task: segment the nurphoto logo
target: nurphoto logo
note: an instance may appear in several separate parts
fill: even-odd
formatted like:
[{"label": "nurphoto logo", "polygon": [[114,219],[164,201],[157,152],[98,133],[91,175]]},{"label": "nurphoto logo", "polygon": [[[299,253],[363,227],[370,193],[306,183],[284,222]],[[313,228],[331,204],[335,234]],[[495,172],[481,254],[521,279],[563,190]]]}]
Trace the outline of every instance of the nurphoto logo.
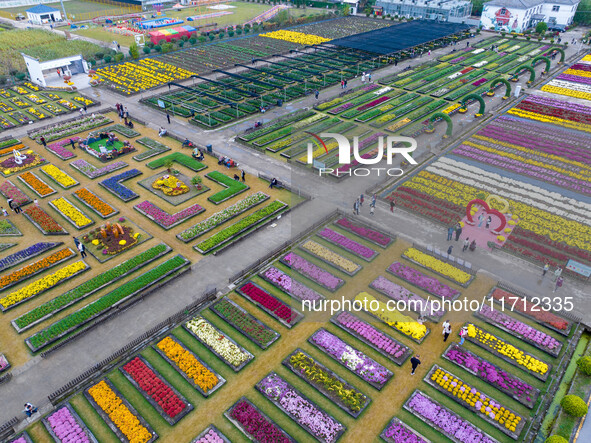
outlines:
[{"label": "nurphoto logo", "polygon": [[[416,165],[417,163],[410,154],[417,148],[417,142],[414,138],[399,136],[378,136],[378,146],[373,158],[369,158],[359,153],[359,137],[353,136],[353,146],[345,135],[334,133],[322,133],[318,135],[311,132],[306,132],[317,140],[316,149],[324,149],[327,154],[329,150],[323,139],[328,138],[334,138],[338,147],[338,163],[342,165],[375,165],[383,161],[385,155],[387,165],[392,165],[395,154],[399,154],[410,164]],[[383,172],[390,176],[401,176],[404,172],[401,168],[395,167],[352,167],[342,170],[325,167],[324,163],[314,159],[315,146],[312,142],[307,144],[307,163],[313,165],[319,172],[320,177],[324,174],[367,176],[375,172],[379,176]],[[353,163],[350,155],[353,154]],[[331,145],[336,144],[332,141]]]}]

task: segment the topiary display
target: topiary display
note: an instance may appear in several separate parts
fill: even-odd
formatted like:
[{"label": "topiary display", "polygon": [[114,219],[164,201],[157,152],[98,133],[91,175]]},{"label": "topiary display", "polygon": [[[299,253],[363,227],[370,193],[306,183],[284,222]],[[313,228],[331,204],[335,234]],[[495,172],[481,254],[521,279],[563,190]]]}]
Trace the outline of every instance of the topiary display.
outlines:
[{"label": "topiary display", "polygon": [[568,440],[563,437],[559,435],[552,435],[545,440],[545,443],[568,443]]},{"label": "topiary display", "polygon": [[577,365],[580,371],[584,373],[586,375],[591,375],[591,356],[583,356],[577,360]]},{"label": "topiary display", "polygon": [[581,417],[586,415],[588,409],[587,405],[584,400],[577,396],[570,394],[572,395],[567,395],[562,399],[560,404],[566,413],[574,417]]}]

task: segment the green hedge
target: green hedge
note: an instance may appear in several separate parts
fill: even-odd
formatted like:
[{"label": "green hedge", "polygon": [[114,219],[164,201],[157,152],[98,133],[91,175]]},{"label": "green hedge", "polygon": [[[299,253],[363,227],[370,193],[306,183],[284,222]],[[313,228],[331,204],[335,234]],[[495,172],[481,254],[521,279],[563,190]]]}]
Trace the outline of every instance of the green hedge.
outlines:
[{"label": "green hedge", "polygon": [[582,398],[571,394],[572,395],[567,395],[562,399],[560,404],[566,413],[574,417],[581,417],[587,414],[587,405]]},{"label": "green hedge", "polygon": [[192,170],[197,172],[201,170],[206,168],[207,166],[188,155],[180,152],[173,153],[147,163],[147,166],[152,169],[160,168],[165,165],[168,160],[178,163]]},{"label": "green hedge", "polygon": [[577,365],[580,371],[586,375],[591,375],[591,357],[589,356],[583,356],[577,360]]},{"label": "green hedge", "polygon": [[208,200],[215,204],[218,204],[225,200],[245,191],[249,187],[245,184],[217,171],[213,171],[205,175],[206,177],[226,187],[227,188],[216,193],[208,198]]}]

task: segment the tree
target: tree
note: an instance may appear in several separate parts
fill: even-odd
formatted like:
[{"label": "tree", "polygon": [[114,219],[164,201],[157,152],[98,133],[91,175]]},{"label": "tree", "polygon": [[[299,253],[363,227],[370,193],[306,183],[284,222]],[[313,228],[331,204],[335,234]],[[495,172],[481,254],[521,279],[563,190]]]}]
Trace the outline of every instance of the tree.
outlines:
[{"label": "tree", "polygon": [[[123,60],[124,56],[124,54],[120,52],[114,55],[114,60],[115,62],[119,62]],[[130,51],[131,53],[131,50]],[[139,57],[139,54],[138,55]]]},{"label": "tree", "polygon": [[138,47],[136,43],[134,43],[130,45],[129,49],[129,53],[132,58],[135,59],[139,58],[139,51]]},{"label": "tree", "polygon": [[210,41],[213,41],[215,39],[215,35],[211,33],[210,33],[208,37],[209,37]]},{"label": "tree", "polygon": [[148,46],[144,46],[143,49],[142,49],[145,54],[149,54],[151,51],[151,50]]},{"label": "tree", "polygon": [[588,25],[591,24],[591,0],[581,0],[577,9],[577,11],[574,17],[574,21],[580,24]]},{"label": "tree", "polygon": [[538,34],[542,35],[547,31],[548,27],[548,25],[544,22],[540,22],[536,25],[535,30],[535,32]]}]

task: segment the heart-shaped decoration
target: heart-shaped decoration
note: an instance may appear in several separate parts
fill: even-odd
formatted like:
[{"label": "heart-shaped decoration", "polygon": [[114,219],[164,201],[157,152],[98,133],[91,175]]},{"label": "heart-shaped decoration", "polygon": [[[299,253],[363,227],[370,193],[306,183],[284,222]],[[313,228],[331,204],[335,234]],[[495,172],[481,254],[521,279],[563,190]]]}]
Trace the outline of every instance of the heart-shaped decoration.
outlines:
[{"label": "heart-shaped decoration", "polygon": [[480,205],[484,209],[486,214],[491,215],[496,215],[500,220],[501,224],[496,230],[492,230],[493,233],[498,234],[502,232],[505,227],[507,223],[504,214],[497,210],[493,209],[484,201],[480,199],[474,199],[467,204],[466,211],[466,218],[469,224],[474,225],[475,223],[473,219],[471,210],[474,205]]},{"label": "heart-shaped decoration", "polygon": [[489,194],[486,199],[485,201],[489,206],[493,206],[493,202],[496,202],[503,205],[503,208],[498,211],[502,213],[506,214],[509,209],[509,204],[507,200],[495,194]]}]

